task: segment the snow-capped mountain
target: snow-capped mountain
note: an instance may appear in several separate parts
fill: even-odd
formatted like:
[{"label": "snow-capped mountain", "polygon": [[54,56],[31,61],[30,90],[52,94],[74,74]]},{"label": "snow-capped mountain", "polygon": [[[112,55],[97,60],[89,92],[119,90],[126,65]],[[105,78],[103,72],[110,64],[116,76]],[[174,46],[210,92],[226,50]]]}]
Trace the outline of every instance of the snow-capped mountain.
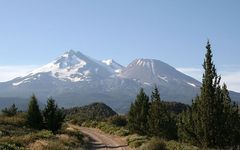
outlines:
[{"label": "snow-capped mountain", "polygon": [[174,68],[167,64],[159,60],[149,59],[136,59],[130,64],[128,66],[122,73],[121,76],[123,77],[135,79],[139,80],[143,83],[148,84],[184,84],[189,85],[195,87],[200,87],[201,83],[194,79],[178,71]]},{"label": "snow-capped mountain", "polygon": [[120,65],[113,60],[101,61],[96,60],[92,58],[88,57],[81,53],[70,50],[64,54],[48,64],[36,69],[31,72],[25,77],[21,80],[17,82],[13,83],[13,86],[18,86],[25,83],[31,82],[31,80],[38,80],[41,76],[41,74],[49,75],[49,76],[62,81],[76,82],[85,81],[89,81],[98,79],[98,80],[106,78],[120,72],[123,68],[124,67]]},{"label": "snow-capped mountain", "polygon": [[126,67],[124,67],[113,60],[112,59],[100,61],[87,56],[79,52],[71,50],[51,62],[41,67],[34,70],[24,77],[19,77],[7,82],[0,83],[0,97],[18,97],[28,99],[34,92],[40,101],[46,101],[47,97],[52,96],[56,99],[59,105],[65,107],[72,107],[72,106],[88,104],[92,102],[104,102],[119,112],[126,112],[131,102],[134,100],[137,93],[142,86],[149,95],[155,85],[160,88],[161,97],[165,100],[177,101],[187,103],[191,103],[192,98],[196,96],[199,90],[201,83],[194,79],[178,71],[169,65],[161,61],[152,59],[136,59]]},{"label": "snow-capped mountain", "polygon": [[107,59],[109,60],[102,60],[102,63],[106,64],[108,66],[112,69],[113,69],[115,73],[121,73],[124,68],[124,67],[116,62],[112,59]]},{"label": "snow-capped mountain", "polygon": [[198,81],[176,70],[176,69],[169,65],[159,60],[151,59],[136,59],[126,67],[122,72],[120,76],[123,78],[133,79],[133,80],[137,81],[146,85],[150,85],[152,87],[156,85],[157,86],[158,86],[161,92],[161,95],[164,99],[181,101],[184,102],[189,102],[189,97],[193,97],[197,95],[198,92],[201,85],[202,84]]}]

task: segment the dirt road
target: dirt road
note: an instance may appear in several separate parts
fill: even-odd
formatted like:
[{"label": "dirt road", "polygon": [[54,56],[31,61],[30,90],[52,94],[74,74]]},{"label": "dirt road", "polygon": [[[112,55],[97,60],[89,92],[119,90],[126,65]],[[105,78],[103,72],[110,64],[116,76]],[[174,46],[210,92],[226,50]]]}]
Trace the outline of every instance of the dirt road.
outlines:
[{"label": "dirt road", "polygon": [[68,125],[71,127],[77,129],[81,132],[87,136],[91,139],[91,146],[92,144],[91,150],[131,150],[133,149],[129,148],[125,139],[121,137],[110,135],[106,134],[101,131],[97,129],[91,128],[87,128],[74,125]]}]

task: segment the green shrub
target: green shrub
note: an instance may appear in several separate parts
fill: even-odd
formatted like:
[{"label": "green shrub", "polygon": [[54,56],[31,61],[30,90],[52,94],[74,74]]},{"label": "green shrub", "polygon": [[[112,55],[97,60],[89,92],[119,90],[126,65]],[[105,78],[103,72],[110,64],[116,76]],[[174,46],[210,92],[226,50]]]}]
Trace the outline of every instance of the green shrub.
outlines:
[{"label": "green shrub", "polygon": [[48,142],[47,146],[43,149],[47,150],[66,150],[70,149],[66,147],[63,143],[54,141],[49,141],[51,142]]},{"label": "green shrub", "polygon": [[129,146],[133,148],[135,148],[139,147],[143,144],[147,142],[149,140],[147,136],[142,136],[135,134],[133,135],[131,135],[127,137],[127,141]]},{"label": "green shrub", "polygon": [[141,150],[167,150],[166,143],[165,145],[164,141],[161,140],[156,138],[151,139],[149,142],[148,142],[142,146]]},{"label": "green shrub", "polygon": [[128,136],[130,134],[129,130],[122,128],[121,128],[115,132],[116,135],[121,136]]},{"label": "green shrub", "polygon": [[0,144],[0,149],[3,150],[24,150],[24,148],[23,147],[19,147],[14,144],[13,144],[3,143],[5,144]]},{"label": "green shrub", "polygon": [[192,145],[184,143],[180,143],[172,140],[173,141],[167,141],[166,144],[168,149],[173,150],[171,149],[178,150],[200,150],[200,149]]},{"label": "green shrub", "polygon": [[87,121],[83,123],[82,122],[82,126],[86,127],[90,127],[95,128],[97,127],[98,123],[97,121]]},{"label": "green shrub", "polygon": [[127,125],[127,118],[124,116],[116,115],[114,116],[109,118],[108,121],[109,123],[120,127],[123,127]]},{"label": "green shrub", "polygon": [[53,132],[48,130],[42,130],[36,133],[36,137],[41,138],[50,138],[54,136]]},{"label": "green shrub", "polygon": [[31,134],[26,134],[28,135],[14,136],[5,136],[0,138],[0,143],[6,143],[19,146],[19,147],[23,147],[29,144],[30,143],[34,142],[37,138]]}]

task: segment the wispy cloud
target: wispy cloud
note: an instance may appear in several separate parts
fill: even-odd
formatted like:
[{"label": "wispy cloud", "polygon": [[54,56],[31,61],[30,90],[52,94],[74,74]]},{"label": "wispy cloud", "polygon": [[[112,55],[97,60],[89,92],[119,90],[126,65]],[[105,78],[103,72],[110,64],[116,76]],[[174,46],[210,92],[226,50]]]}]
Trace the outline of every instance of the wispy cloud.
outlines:
[{"label": "wispy cloud", "polygon": [[30,65],[16,65],[12,66],[0,66],[0,82],[2,82],[7,81],[20,76],[23,76],[27,74],[31,71],[36,68],[36,66]]},{"label": "wispy cloud", "polygon": [[225,82],[228,86],[228,88],[234,91],[240,92],[240,71],[236,71],[238,72],[231,72],[223,73],[222,76],[222,82]]},{"label": "wispy cloud", "polygon": [[[227,66],[229,67],[224,68],[226,67],[221,68],[224,70],[218,70],[218,74],[220,74],[222,79],[222,83],[226,83],[229,89],[233,91],[240,92],[240,70],[235,66]],[[203,72],[203,69],[197,68],[185,67],[187,68],[181,67],[183,68],[177,68],[177,70],[186,74],[200,81],[201,81]]]},{"label": "wispy cloud", "polygon": [[176,68],[177,70],[194,78],[200,81],[201,81],[202,76],[203,72],[203,69],[198,68],[184,67],[186,68],[182,67],[179,67],[181,68]]}]

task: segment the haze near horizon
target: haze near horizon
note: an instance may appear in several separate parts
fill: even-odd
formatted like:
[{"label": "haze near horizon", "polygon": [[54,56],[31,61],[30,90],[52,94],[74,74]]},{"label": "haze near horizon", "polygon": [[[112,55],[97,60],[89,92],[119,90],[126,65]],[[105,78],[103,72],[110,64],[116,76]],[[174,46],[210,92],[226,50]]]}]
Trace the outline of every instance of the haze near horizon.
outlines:
[{"label": "haze near horizon", "polygon": [[98,1],[72,1],[67,3],[64,1],[46,1],[46,0],[35,2],[28,0],[22,1],[15,1],[15,3],[4,1],[0,2],[0,17],[2,21],[0,25],[0,39],[2,42],[0,46],[0,69],[1,73],[0,77],[0,81],[6,81],[18,76],[25,74],[33,69],[37,68],[48,63],[65,52],[70,49],[76,50],[96,59],[100,60],[112,58],[117,62],[125,66],[136,58],[145,58],[161,60],[183,72],[201,81],[202,71],[202,64],[205,52],[205,46],[208,38],[211,42],[214,56],[213,58],[217,68],[218,73],[222,75],[222,80],[227,83],[229,89],[240,92],[240,78],[239,49],[240,45],[239,30],[240,21],[237,19],[240,10],[238,9],[239,3],[238,1],[229,2],[209,1],[194,2],[189,0],[179,2],[161,1],[113,1],[108,0]]}]

